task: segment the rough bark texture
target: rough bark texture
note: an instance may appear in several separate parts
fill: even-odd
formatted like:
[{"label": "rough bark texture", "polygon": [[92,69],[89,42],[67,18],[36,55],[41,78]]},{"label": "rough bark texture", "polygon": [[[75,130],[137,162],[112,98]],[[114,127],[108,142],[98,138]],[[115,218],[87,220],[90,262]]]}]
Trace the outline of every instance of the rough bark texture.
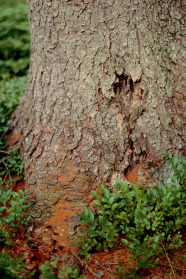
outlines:
[{"label": "rough bark texture", "polygon": [[69,203],[71,208],[79,210],[88,199],[90,191],[89,185],[96,185],[97,181],[112,181],[116,177],[123,179],[125,174],[137,164],[139,172],[148,167],[158,167],[162,160],[162,153],[168,150],[173,150],[177,154],[183,151],[184,145],[183,108],[184,68],[184,10],[183,1],[153,0],[92,0],[86,1],[68,0],[30,0],[28,4],[30,17],[32,50],[30,70],[30,77],[26,93],[14,116],[13,133],[17,135],[25,163],[25,178],[27,191],[36,195],[38,200],[46,198],[46,204],[38,202],[38,214],[34,217],[40,217],[43,209],[49,201],[56,203],[61,197]]}]

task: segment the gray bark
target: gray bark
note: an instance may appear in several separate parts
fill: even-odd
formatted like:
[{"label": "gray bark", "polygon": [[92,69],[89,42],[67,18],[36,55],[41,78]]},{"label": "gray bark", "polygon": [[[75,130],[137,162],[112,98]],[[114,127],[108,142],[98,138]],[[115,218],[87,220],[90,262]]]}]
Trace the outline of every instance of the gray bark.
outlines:
[{"label": "gray bark", "polygon": [[44,198],[53,202],[62,197],[70,202],[72,207],[79,210],[86,201],[91,189],[100,181],[111,182],[116,177],[124,178],[126,173],[139,163],[142,183],[146,173],[152,177],[151,167],[157,168],[162,161],[162,153],[169,149],[176,154],[182,154],[184,147],[184,110],[183,106],[184,70],[184,12],[183,1],[151,0],[94,0],[90,1],[38,0],[28,1],[30,20],[32,49],[29,81],[26,93],[19,107],[14,115],[13,134],[20,133],[18,142],[25,162],[25,170],[26,190],[30,193],[34,193],[38,199]]}]

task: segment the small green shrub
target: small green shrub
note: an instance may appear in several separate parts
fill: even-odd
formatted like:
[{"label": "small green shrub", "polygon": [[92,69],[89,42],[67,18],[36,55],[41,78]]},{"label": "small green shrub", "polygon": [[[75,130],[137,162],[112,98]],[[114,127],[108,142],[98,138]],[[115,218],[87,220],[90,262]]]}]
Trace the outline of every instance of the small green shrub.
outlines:
[{"label": "small green shrub", "polygon": [[116,271],[115,276],[121,279],[135,279],[133,278],[137,279],[142,277],[137,276],[137,273],[136,275],[138,268],[136,267],[132,267],[128,268],[128,270],[126,270],[126,268],[121,264],[123,263],[119,262],[119,267],[121,268],[116,268]]},{"label": "small green shrub", "polygon": [[29,206],[24,204],[28,196],[25,196],[24,192],[21,190],[17,193],[7,186],[6,188],[1,185],[0,188],[0,244],[2,245],[6,244],[7,245],[13,245],[13,241],[12,239],[15,235],[17,231],[23,225],[27,225],[30,218],[25,214],[26,210]]},{"label": "small green shrub", "polygon": [[25,275],[25,270],[27,266],[28,265],[22,262],[22,261],[24,258],[24,256],[20,257],[22,258],[17,258],[13,260],[12,261],[10,254],[9,256],[8,252],[2,252],[0,255],[0,278],[3,279],[10,279],[14,278],[17,279],[26,278]]},{"label": "small green shrub", "polygon": [[59,275],[60,277],[63,276],[62,278],[69,279],[86,279],[86,277],[84,275],[80,275],[80,273],[78,269],[76,268],[74,269],[70,267],[68,268],[65,267],[67,266],[63,266],[62,268],[62,272],[59,272]]},{"label": "small green shrub", "polygon": [[186,158],[185,156],[180,159],[180,162],[179,159],[175,156],[174,156],[169,152],[164,153],[166,154],[162,154],[167,158],[167,163],[170,165],[173,172],[172,181],[173,184],[177,184],[177,183],[184,186],[186,185]]},{"label": "small green shrub", "polygon": [[108,189],[101,184],[98,191],[91,191],[95,198],[94,203],[96,206],[96,213],[90,212],[86,207],[82,213],[77,215],[81,217],[80,224],[87,227],[86,233],[79,233],[80,240],[78,244],[80,247],[80,253],[88,259],[93,251],[103,249],[107,252],[109,248],[113,247],[117,244],[120,235],[126,235],[121,241],[132,251],[131,258],[136,260],[138,266],[145,268],[149,268],[154,266],[159,262],[158,255],[163,254],[167,251],[175,248],[179,248],[182,244],[180,229],[186,224],[185,213],[185,205],[186,191],[185,186],[186,164],[186,159],[184,156],[179,162],[178,158],[170,155],[170,153],[164,154],[170,157],[169,162],[174,172],[172,178],[172,183],[166,187],[159,184],[152,188],[145,188],[141,189],[136,185],[131,183],[129,186],[125,181],[122,185],[119,179],[116,179],[116,183]]},{"label": "small green shrub", "polygon": [[13,149],[9,149],[6,153],[5,157],[1,160],[0,165],[0,176],[2,176],[2,177],[9,174],[14,175],[12,174],[16,174],[19,176],[17,177],[11,177],[11,181],[20,180],[23,178],[24,164],[23,160],[21,158],[20,154],[18,154],[18,149],[12,150]]},{"label": "small green shrub", "polygon": [[80,273],[78,269],[76,268],[74,269],[70,267],[68,267],[68,268],[64,265],[63,264],[62,271],[56,272],[58,274],[55,276],[52,274],[56,273],[54,272],[57,267],[60,260],[61,259],[57,259],[52,262],[47,261],[42,265],[39,268],[41,272],[40,279],[48,279],[46,278],[53,279],[61,278],[70,279],[85,279],[87,278],[82,275],[80,275]]},{"label": "small green shrub", "polygon": [[49,278],[50,279],[56,279],[58,278],[53,275],[54,269],[56,269],[59,261],[60,261],[59,259],[55,259],[53,262],[45,261],[45,263],[43,265],[39,266],[39,268],[41,272],[40,277],[38,278],[43,279]]}]

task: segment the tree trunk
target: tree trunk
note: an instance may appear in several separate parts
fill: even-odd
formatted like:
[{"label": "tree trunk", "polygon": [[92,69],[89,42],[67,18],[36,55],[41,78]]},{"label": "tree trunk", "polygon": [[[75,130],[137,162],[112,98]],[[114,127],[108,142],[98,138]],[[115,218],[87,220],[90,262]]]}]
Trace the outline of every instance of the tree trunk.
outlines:
[{"label": "tree trunk", "polygon": [[[177,154],[181,154],[184,148],[183,115],[183,75],[184,57],[183,48],[184,8],[181,0],[174,1],[162,0],[124,0],[31,0],[28,1],[31,30],[31,43],[32,49],[29,80],[26,93],[19,107],[14,115],[13,130],[12,135],[16,138],[25,162],[25,179],[27,192],[34,194],[37,199],[35,217],[50,216],[46,208],[56,204],[59,214],[66,214],[61,223],[68,222],[74,226],[76,219],[73,215],[91,200],[90,191],[100,182],[113,182],[116,177],[124,179],[126,174],[133,169],[134,175],[138,175],[137,182],[145,183],[145,176],[152,177],[157,167],[161,165],[163,152],[170,150]],[[58,219],[52,219],[53,224]]]}]

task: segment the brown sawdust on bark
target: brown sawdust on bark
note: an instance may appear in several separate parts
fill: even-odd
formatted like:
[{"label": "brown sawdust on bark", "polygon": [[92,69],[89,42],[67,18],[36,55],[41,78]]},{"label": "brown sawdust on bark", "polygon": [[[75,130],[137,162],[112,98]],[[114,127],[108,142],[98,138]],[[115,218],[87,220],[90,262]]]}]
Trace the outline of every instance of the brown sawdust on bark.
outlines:
[{"label": "brown sawdust on bark", "polygon": [[75,173],[76,169],[73,165],[69,164],[66,168],[66,173],[67,171],[66,175],[61,176],[58,178],[58,182],[61,183],[70,183],[70,180],[72,180],[78,175]]},{"label": "brown sawdust on bark", "polygon": [[57,233],[59,234],[55,237],[58,242],[62,243],[67,246],[69,245],[69,241],[68,237],[66,233],[66,226],[69,221],[70,216],[76,215],[77,212],[73,211],[72,211],[70,203],[66,201],[64,200],[59,202],[55,207],[55,211],[52,217],[49,219],[48,224],[52,226],[57,228]]},{"label": "brown sawdust on bark", "polygon": [[128,181],[135,184],[139,184],[138,173],[138,169],[139,171],[140,164],[136,164],[134,168],[131,172],[128,172],[125,176]]}]

